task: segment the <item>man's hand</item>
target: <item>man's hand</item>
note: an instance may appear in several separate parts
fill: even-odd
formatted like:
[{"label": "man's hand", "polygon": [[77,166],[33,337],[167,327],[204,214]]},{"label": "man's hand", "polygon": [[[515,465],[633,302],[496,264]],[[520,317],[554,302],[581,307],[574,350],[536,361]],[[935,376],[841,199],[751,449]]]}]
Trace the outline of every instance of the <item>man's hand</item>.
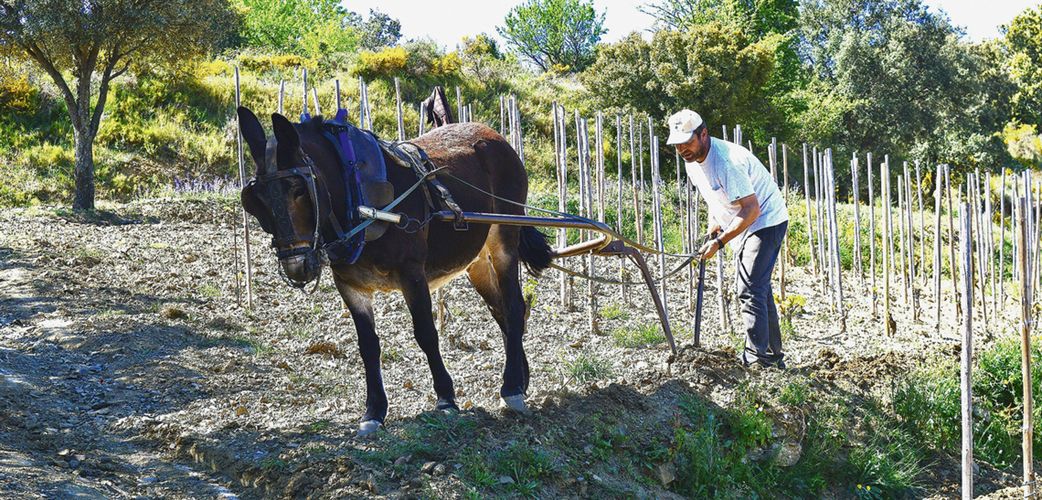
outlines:
[{"label": "man's hand", "polygon": [[718,225],[713,227],[712,231],[703,237],[703,243],[698,252],[700,260],[707,260],[713,257],[721,248],[721,244],[717,238],[720,233],[720,229]]}]

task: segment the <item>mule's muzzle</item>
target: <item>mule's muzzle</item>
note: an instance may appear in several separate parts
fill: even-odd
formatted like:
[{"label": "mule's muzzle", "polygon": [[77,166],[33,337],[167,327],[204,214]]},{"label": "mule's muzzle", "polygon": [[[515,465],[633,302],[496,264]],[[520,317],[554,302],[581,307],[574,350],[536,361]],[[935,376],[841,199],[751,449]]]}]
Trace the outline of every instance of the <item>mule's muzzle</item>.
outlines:
[{"label": "mule's muzzle", "polygon": [[304,249],[307,251],[280,258],[279,262],[285,278],[290,285],[299,288],[303,288],[309,283],[316,280],[320,277],[322,266],[322,257],[320,251],[307,248]]}]

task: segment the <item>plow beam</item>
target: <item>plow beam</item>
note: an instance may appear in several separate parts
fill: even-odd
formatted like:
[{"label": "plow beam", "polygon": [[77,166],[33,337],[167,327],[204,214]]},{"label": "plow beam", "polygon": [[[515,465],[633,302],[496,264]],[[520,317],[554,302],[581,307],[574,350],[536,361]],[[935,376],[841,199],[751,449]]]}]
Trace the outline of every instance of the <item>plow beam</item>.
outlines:
[{"label": "plow beam", "polygon": [[[602,235],[591,240],[553,250],[553,258],[562,258],[591,253],[602,256],[626,256],[638,267],[651,295],[665,335],[669,342],[672,353],[676,355],[676,345],[670,326],[665,307],[654,284],[654,279],[640,250],[655,252],[657,250],[638,245],[630,246],[625,243],[622,236],[602,222],[556,217],[543,217],[523,215],[494,214],[475,212],[461,212],[458,217],[467,223],[583,229],[598,232]],[[457,214],[444,210],[432,214],[433,219],[443,222],[454,222],[458,220]]]}]

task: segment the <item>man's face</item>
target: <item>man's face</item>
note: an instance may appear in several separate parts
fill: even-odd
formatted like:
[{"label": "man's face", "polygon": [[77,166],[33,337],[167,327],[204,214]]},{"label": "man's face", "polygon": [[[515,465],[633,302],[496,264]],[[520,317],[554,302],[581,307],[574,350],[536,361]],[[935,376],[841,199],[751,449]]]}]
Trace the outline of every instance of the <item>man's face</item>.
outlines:
[{"label": "man's face", "polygon": [[677,151],[686,162],[699,162],[704,161],[709,149],[708,133],[706,128],[703,127],[699,132],[695,133],[689,141],[675,145]]}]

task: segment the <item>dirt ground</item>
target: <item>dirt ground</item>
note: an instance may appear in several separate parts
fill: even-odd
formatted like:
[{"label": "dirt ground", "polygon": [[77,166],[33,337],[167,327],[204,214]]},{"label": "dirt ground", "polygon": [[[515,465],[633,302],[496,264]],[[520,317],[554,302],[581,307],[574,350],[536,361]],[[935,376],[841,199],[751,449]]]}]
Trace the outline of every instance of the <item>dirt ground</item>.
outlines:
[{"label": "dirt ground", "polygon": [[[235,275],[233,225],[238,216],[232,204],[179,198],[106,206],[100,215],[89,219],[55,210],[9,209],[0,212],[0,496],[7,498],[92,498],[96,497],[247,498],[311,494],[322,497],[460,497],[470,491],[460,473],[474,458],[464,448],[479,441],[483,450],[533,441],[559,447],[587,473],[544,480],[533,495],[553,497],[618,496],[675,497],[657,481],[635,482],[587,449],[567,450],[575,438],[592,432],[591,414],[630,415],[628,433],[667,431],[679,396],[695,392],[726,406],[736,385],[753,378],[813,374],[821,389],[856,398],[891,391],[894,379],[934,355],[958,356],[953,305],[942,313],[942,329],[935,331],[933,303],[923,298],[921,322],[908,317],[900,287],[893,296],[897,334],[890,338],[871,314],[867,283],[845,274],[847,315],[845,332],[809,270],[787,268],[788,292],[807,298],[785,340],[789,372],[746,372],[737,365],[738,334],[720,327],[715,280],[710,265],[701,349],[692,348],[687,274],[682,272],[669,282],[670,314],[681,352],[671,364],[669,346],[621,348],[608,332],[657,323],[645,289],[597,286],[598,303],[621,311],[599,320],[601,335],[589,332],[585,282],[576,282],[575,311],[565,312],[557,300],[558,275],[550,270],[531,288],[536,297],[525,343],[532,370],[531,416],[501,413],[498,395],[503,357],[501,334],[480,299],[463,276],[443,288],[449,313],[440,344],[464,411],[451,418],[432,412],[435,400],[425,359],[414,341],[401,295],[380,295],[376,310],[390,410],[385,431],[367,440],[354,436],[364,406],[364,382],[352,327],[327,272],[315,294],[306,295],[281,284],[263,232],[252,233],[255,277],[253,311],[238,306]],[[925,472],[926,495],[940,498],[958,495],[958,459],[940,459]],[[1017,477],[984,467],[978,480],[977,494],[1016,495]],[[583,356],[607,361],[610,369],[600,380],[581,382],[570,376],[566,365]],[[597,264],[616,277],[618,261],[605,259]],[[992,318],[987,327],[997,333],[1007,327],[1004,319]],[[978,342],[990,340],[982,327]],[[492,482],[514,481],[501,475]]]}]

